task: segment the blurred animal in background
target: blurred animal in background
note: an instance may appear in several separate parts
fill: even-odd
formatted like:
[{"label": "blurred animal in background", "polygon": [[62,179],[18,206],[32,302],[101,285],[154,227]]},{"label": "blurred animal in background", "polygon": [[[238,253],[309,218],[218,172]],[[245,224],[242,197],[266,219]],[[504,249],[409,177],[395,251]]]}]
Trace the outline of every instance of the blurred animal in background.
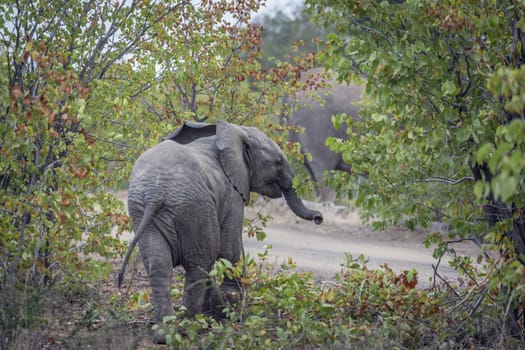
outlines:
[{"label": "blurred animal in background", "polygon": [[[312,180],[317,183],[317,196],[319,201],[331,201],[335,199],[335,192],[324,183],[323,177],[326,171],[335,170],[351,172],[351,165],[344,163],[341,155],[332,151],[325,144],[327,138],[332,137],[344,139],[348,139],[345,125],[336,130],[332,122],[332,116],[338,114],[345,114],[355,119],[359,118],[360,103],[364,90],[364,85],[354,84],[338,83],[335,78],[335,74],[331,73],[326,74],[323,68],[314,68],[301,74],[301,81],[307,85],[311,85],[314,87],[298,91],[295,98],[287,97],[284,103],[292,104],[297,109],[290,115],[283,115],[282,123],[298,128],[298,132],[290,132],[290,141],[300,143],[301,151],[304,155],[304,164]],[[319,87],[313,81],[320,77],[323,86]],[[310,153],[311,159],[306,155]]]}]

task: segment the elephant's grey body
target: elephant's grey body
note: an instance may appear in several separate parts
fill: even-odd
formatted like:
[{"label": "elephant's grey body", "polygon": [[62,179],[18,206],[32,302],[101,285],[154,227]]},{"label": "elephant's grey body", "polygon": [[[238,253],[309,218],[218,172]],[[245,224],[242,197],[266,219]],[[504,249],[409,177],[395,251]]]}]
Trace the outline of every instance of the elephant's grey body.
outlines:
[{"label": "elephant's grey body", "polygon": [[[326,146],[325,142],[328,137],[347,139],[346,126],[336,130],[332,122],[332,116],[336,114],[346,114],[358,119],[360,108],[359,104],[365,87],[357,84],[338,83],[334,78],[326,78],[327,87],[297,92],[295,101],[288,97],[286,102],[299,104],[299,108],[290,116],[286,118],[287,124],[304,129],[301,133],[290,133],[291,141],[300,143],[302,154],[311,154],[311,160],[304,156],[304,163],[313,181],[319,184],[318,196],[321,201],[333,200],[334,194],[332,190],[324,185],[323,177],[324,171],[335,170],[351,171],[351,166],[343,162],[341,155],[332,151]],[[323,72],[322,68],[316,68],[303,73],[301,77],[301,81],[311,80]]]},{"label": "elephant's grey body", "polygon": [[170,283],[173,267],[182,265],[186,272],[183,304],[187,307],[189,315],[209,311],[209,308],[220,307],[223,297],[222,292],[213,286],[208,274],[217,259],[223,258],[235,263],[239,260],[242,249],[242,229],[244,206],[248,200],[250,191],[255,191],[271,197],[290,196],[289,205],[298,216],[321,223],[322,217],[320,213],[306,209],[294,194],[291,184],[293,175],[280,149],[267,137],[257,129],[241,127],[226,123],[212,124],[186,123],[168,138],[139,157],[132,171],[128,196],[128,209],[133,221],[134,238],[124,260],[119,277],[120,286],[129,256],[135,244],[139,245],[145,268],[150,278],[156,323],[162,322],[163,317],[173,313],[170,297]]}]

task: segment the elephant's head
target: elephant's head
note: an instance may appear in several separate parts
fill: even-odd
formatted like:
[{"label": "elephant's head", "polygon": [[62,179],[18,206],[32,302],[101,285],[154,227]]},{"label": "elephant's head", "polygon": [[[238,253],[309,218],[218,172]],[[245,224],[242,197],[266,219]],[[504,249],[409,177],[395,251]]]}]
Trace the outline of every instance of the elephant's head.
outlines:
[{"label": "elephant's head", "polygon": [[283,194],[291,210],[300,217],[307,220],[312,220],[318,225],[324,220],[320,212],[305,208],[292,186],[293,172],[283,152],[272,140],[258,129],[251,127],[238,126],[220,121],[217,125],[217,146],[220,151],[220,156],[223,169],[234,185],[240,192],[244,198],[248,200],[250,192],[256,192],[271,198],[280,198]]},{"label": "elephant's head", "polygon": [[298,216],[306,220],[312,220],[317,224],[322,223],[323,218],[320,212],[305,208],[292,186],[293,172],[282,150],[268,137],[256,128],[239,126],[225,122],[218,122],[217,125],[198,123],[190,123],[186,122],[183,127],[178,129],[167,138],[180,143],[189,143],[200,137],[216,136],[216,145],[219,151],[220,162],[224,172],[231,182],[236,191],[241,195],[246,204],[249,200],[250,192],[256,192],[271,198],[278,198],[284,195],[291,210]]}]

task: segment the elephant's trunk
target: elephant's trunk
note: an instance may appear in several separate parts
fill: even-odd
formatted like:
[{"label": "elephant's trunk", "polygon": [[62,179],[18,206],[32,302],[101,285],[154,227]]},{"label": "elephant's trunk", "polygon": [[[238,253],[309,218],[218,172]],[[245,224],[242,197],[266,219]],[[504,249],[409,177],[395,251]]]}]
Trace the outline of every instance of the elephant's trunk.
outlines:
[{"label": "elephant's trunk", "polygon": [[323,216],[319,211],[313,210],[306,208],[301,200],[297,195],[295,189],[291,188],[283,192],[284,196],[289,207],[294,213],[294,214],[303,219],[311,221],[318,225],[323,222]]}]

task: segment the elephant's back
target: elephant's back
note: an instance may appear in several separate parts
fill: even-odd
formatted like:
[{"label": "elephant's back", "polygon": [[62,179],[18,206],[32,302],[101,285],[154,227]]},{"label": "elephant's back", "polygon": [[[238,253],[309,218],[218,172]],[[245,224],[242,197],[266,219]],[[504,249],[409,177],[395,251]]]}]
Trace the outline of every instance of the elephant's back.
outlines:
[{"label": "elephant's back", "polygon": [[195,193],[203,195],[209,191],[210,177],[216,177],[220,176],[216,169],[216,156],[212,147],[207,147],[201,144],[193,144],[183,145],[167,139],[143,153],[137,160],[132,171],[128,196],[130,200],[138,202],[151,201],[158,201],[173,203],[185,202],[188,198],[195,197]]},{"label": "elephant's back", "polygon": [[157,183],[172,182],[174,178],[177,181],[182,181],[187,178],[197,176],[205,171],[206,163],[210,161],[211,155],[203,155],[203,151],[189,145],[183,145],[173,141],[168,140],[160,143],[154,147],[149,149],[138,158],[133,168],[130,181],[146,179],[151,183]]}]

